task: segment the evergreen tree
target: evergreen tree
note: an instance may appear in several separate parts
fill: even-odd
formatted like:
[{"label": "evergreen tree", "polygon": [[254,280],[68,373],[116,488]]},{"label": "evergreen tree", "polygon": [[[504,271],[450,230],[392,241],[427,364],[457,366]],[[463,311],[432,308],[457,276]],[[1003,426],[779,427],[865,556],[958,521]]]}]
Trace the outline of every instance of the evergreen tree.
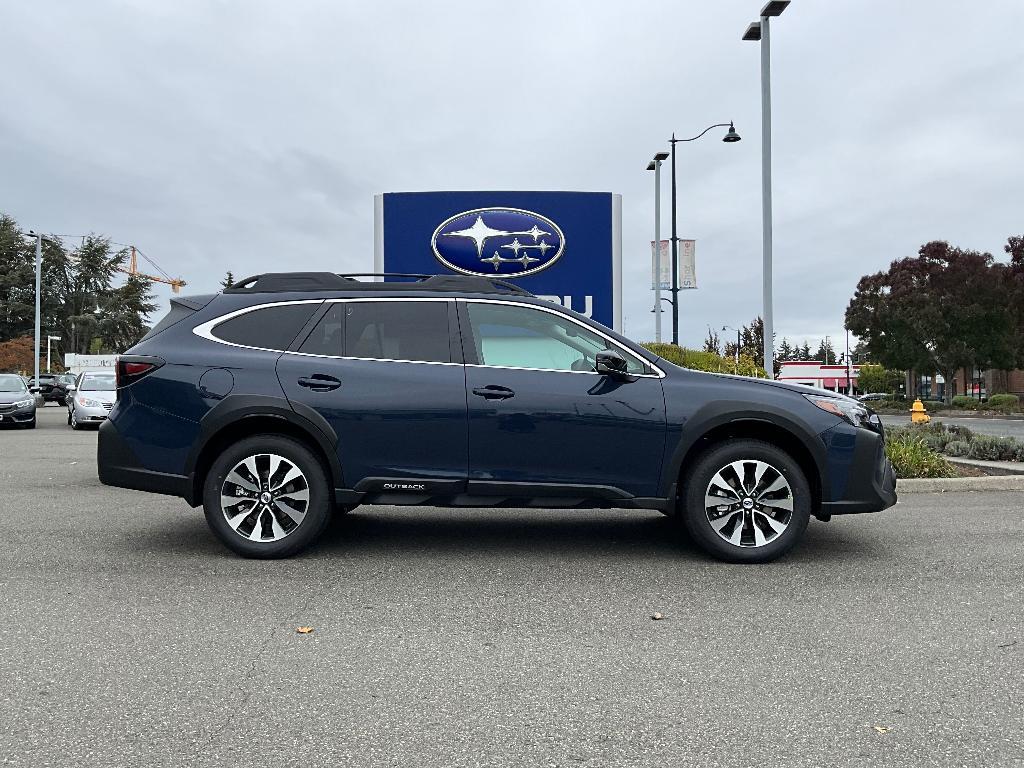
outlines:
[{"label": "evergreen tree", "polygon": [[714,331],[709,327],[708,330],[708,335],[705,340],[703,349],[707,352],[721,355],[720,347],[721,345],[720,339],[718,333]]},{"label": "evergreen tree", "polygon": [[805,361],[809,361],[813,359],[811,355],[810,347],[807,341],[805,340],[799,352],[799,359]]},{"label": "evergreen tree", "polygon": [[780,361],[785,362],[793,360],[795,353],[795,349],[791,346],[786,337],[784,337],[781,343],[780,343],[777,356]]},{"label": "evergreen tree", "polygon": [[233,276],[233,271],[227,271],[224,279],[219,284],[224,288],[231,288],[235,283]]}]

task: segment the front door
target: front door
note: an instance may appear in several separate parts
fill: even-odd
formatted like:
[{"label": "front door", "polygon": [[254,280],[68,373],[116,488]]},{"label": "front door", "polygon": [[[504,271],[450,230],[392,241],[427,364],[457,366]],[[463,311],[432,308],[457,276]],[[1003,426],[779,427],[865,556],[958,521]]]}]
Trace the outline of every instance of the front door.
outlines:
[{"label": "front door", "polygon": [[293,351],[284,353],[277,364],[278,377],[289,399],[314,408],[331,424],[338,436],[338,452],[346,486],[371,493],[398,492],[450,493],[462,490],[467,473],[466,406],[464,367],[451,352],[454,303],[444,299],[368,299],[332,301],[312,332]]},{"label": "front door", "polygon": [[[533,305],[481,300],[459,300],[469,411],[469,492],[507,493],[512,496],[572,495],[572,485],[581,488],[581,494],[613,499],[623,495],[656,497],[666,438],[665,405],[661,380],[652,368],[608,337],[558,311]],[[618,381],[594,371],[596,353],[609,347],[627,359],[631,381]]]}]

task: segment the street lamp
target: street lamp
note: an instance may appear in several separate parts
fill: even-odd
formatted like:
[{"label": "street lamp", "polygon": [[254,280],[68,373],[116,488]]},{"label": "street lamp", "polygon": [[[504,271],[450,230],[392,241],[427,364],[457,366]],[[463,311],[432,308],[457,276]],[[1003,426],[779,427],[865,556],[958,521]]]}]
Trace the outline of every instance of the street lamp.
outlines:
[{"label": "street lamp", "polygon": [[35,386],[38,390],[40,372],[39,368],[41,321],[41,245],[43,236],[31,230],[23,235],[35,238],[35,311],[34,334],[34,378]]},{"label": "street lamp", "polygon": [[771,176],[771,107],[770,84],[770,18],[779,16],[789,5],[790,0],[771,0],[762,8],[759,22],[751,23],[744,32],[742,39],[748,41],[761,41],[762,145],[762,214],[763,236],[763,309],[765,370],[774,378],[772,259],[772,199]]},{"label": "street lamp", "polygon": [[47,335],[47,373],[51,373],[51,341],[60,341],[61,337],[59,336]]},{"label": "street lamp", "polygon": [[673,320],[673,344],[679,345],[678,322],[678,258],[677,211],[676,154],[676,144],[682,142],[691,142],[703,137],[706,133],[714,128],[727,126],[728,130],[722,140],[725,144],[737,142],[742,139],[735,130],[732,122],[713,124],[697,135],[688,139],[676,139],[674,132],[670,140],[671,150],[671,206],[672,210],[671,217],[672,232],[671,239],[672,273]]},{"label": "street lamp", "polygon": [[724,325],[722,329],[723,332],[727,330],[732,330],[736,332],[736,345],[734,351],[734,370],[738,375],[739,352],[741,341],[741,333],[739,329]]},{"label": "street lamp", "polygon": [[646,168],[655,172],[655,221],[654,252],[655,320],[655,339],[657,343],[661,343],[661,270],[660,225],[660,165],[669,156],[667,152],[662,151],[655,154],[653,159]]}]

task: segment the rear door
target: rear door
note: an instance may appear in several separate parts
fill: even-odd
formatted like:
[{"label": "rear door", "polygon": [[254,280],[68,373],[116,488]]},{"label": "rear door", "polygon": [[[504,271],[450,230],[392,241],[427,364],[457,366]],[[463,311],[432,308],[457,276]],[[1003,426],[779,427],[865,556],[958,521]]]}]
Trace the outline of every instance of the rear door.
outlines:
[{"label": "rear door", "polygon": [[452,300],[437,298],[361,298],[329,301],[313,330],[279,358],[277,369],[279,379],[289,399],[316,409],[332,426],[338,435],[338,454],[347,487],[370,493],[448,494],[463,491],[467,472],[467,411],[464,368],[458,343],[453,344],[453,329],[458,327]]}]

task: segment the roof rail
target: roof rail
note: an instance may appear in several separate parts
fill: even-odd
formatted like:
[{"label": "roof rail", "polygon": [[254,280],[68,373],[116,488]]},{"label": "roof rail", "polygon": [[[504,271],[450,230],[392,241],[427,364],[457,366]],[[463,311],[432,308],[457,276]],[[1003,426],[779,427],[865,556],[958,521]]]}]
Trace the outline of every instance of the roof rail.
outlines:
[{"label": "roof rail", "polygon": [[[355,273],[339,274],[328,272],[294,272],[290,273],[263,273],[246,278],[225,289],[224,293],[241,293],[340,290],[416,290],[457,291],[479,293],[499,293],[526,296],[534,296],[530,292],[509,281],[483,276],[447,274],[391,273]],[[378,282],[364,282],[356,278],[411,278],[406,281]]]}]

